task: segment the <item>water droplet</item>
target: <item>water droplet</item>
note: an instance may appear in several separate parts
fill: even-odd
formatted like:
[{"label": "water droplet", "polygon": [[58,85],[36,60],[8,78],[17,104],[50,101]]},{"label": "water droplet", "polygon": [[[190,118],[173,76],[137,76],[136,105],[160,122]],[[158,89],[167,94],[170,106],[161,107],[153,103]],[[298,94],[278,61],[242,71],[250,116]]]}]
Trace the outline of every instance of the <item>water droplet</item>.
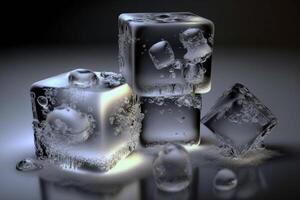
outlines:
[{"label": "water droplet", "polygon": [[87,88],[92,87],[96,85],[97,85],[99,80],[97,76],[93,71],[86,69],[77,69],[72,71],[71,71],[69,75],[69,83],[73,86],[75,86],[81,88]]},{"label": "water droplet", "polygon": [[216,175],[214,179],[214,187],[218,190],[222,191],[226,191],[231,190],[237,186],[238,182],[236,175],[232,170],[228,169],[221,169]]},{"label": "water droplet", "polygon": [[21,160],[17,163],[16,168],[19,171],[33,171],[38,170],[44,167],[43,166],[43,165],[34,159],[29,158]]},{"label": "water droplet", "polygon": [[43,107],[46,107],[48,104],[48,99],[44,96],[39,96],[37,99],[38,104]]},{"label": "water droplet", "polygon": [[188,153],[183,147],[177,144],[168,144],[164,146],[163,151],[160,151],[157,157],[153,163],[153,173],[156,185],[160,189],[164,191],[173,192],[181,191],[186,188],[190,184],[192,177],[192,167]]}]

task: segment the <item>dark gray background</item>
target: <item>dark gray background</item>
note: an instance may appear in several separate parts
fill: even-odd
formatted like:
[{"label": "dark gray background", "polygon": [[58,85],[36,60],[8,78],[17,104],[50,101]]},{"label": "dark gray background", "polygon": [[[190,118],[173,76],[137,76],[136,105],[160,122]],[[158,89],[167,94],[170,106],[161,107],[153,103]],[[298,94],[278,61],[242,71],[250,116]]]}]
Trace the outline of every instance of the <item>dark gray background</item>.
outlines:
[{"label": "dark gray background", "polygon": [[[72,1],[24,2],[14,1],[1,5],[0,10],[1,32],[0,45],[0,87],[1,91],[0,100],[0,195],[1,199],[46,199],[38,177],[31,173],[20,173],[15,170],[15,163],[22,158],[33,156],[33,134],[31,126],[32,117],[29,90],[30,85],[35,81],[67,71],[79,66],[99,71],[105,70],[118,71],[117,62],[117,15],[123,12],[164,11],[190,11],[214,21],[216,26],[216,38],[213,58],[212,81],[212,89],[210,93],[203,95],[203,109],[201,113],[205,114],[224,90],[236,82],[240,82],[244,84],[260,99],[268,106],[279,119],[279,124],[267,139],[267,146],[284,152],[283,157],[265,163],[259,166],[265,177],[268,187],[251,199],[272,199],[281,198],[298,199],[299,191],[298,185],[300,177],[299,147],[300,143],[299,131],[300,127],[299,119],[300,111],[298,104],[300,100],[299,90],[300,84],[299,13],[300,2],[291,0],[283,1],[272,0],[258,1],[240,1],[236,0],[224,1],[193,1],[189,0],[183,1],[120,1],[107,2],[95,1],[76,3]],[[211,182],[212,167],[208,169],[199,166],[200,173],[199,180],[199,199],[212,199],[217,198],[210,188]],[[202,136],[207,137],[212,134],[203,126],[201,132]],[[83,195],[76,198],[82,197],[89,199]]]}]

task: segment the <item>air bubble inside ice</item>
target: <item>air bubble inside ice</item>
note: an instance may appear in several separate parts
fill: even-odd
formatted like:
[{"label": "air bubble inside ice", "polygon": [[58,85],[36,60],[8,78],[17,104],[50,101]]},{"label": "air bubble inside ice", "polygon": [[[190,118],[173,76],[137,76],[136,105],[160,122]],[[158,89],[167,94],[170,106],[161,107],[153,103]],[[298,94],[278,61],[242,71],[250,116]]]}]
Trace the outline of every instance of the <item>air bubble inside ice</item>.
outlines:
[{"label": "air bubble inside ice", "polygon": [[79,143],[85,141],[89,137],[91,133],[90,128],[91,130],[91,124],[87,115],[83,113],[81,113],[69,107],[67,107],[61,106],[56,108],[47,115],[46,122],[49,127],[49,133],[53,139],[54,141],[51,142],[59,142],[57,141],[63,142],[67,144],[74,144]]},{"label": "air bubble inside ice", "polygon": [[173,192],[177,192],[182,190],[189,186],[192,178],[192,167],[190,159],[187,151],[181,146],[177,144],[168,144],[164,146],[162,151],[160,151],[157,157],[153,163],[153,174],[155,182],[158,188],[164,191]]},{"label": "air bubble inside ice", "polygon": [[212,53],[212,48],[207,44],[207,40],[204,36],[201,30],[197,28],[190,28],[185,31],[179,35],[180,40],[182,44],[187,51],[188,52],[184,55],[184,59],[194,63],[204,63],[208,57],[210,57]]},{"label": "air bubble inside ice", "polygon": [[111,88],[116,87],[124,83],[125,83],[125,81],[124,77],[120,74],[112,72],[101,72],[100,76],[101,78],[101,83]]},{"label": "air bubble inside ice", "polygon": [[175,62],[175,58],[174,53],[168,41],[163,40],[152,45],[149,50],[149,54],[152,61],[156,69],[160,70],[171,65]]},{"label": "air bubble inside ice", "polygon": [[200,65],[202,64],[187,63],[185,66],[184,74],[184,78],[186,82],[193,84],[198,84],[204,81],[204,75],[206,71],[207,70]]},{"label": "air bubble inside ice", "polygon": [[224,191],[228,191],[233,189],[237,186],[238,182],[236,174],[231,170],[229,169],[220,169],[222,170],[218,171],[214,179],[214,186],[217,190]]},{"label": "air bubble inside ice", "polygon": [[46,107],[48,104],[48,99],[47,98],[43,96],[39,96],[37,99],[38,104],[43,107]]},{"label": "air bubble inside ice", "polygon": [[27,158],[22,160],[17,163],[16,168],[19,171],[25,171],[23,172],[29,171],[33,171],[38,170],[44,167],[43,166],[43,165],[36,160],[35,159]]},{"label": "air bubble inside ice", "polygon": [[83,88],[87,88],[92,87],[98,84],[98,80],[99,81],[97,76],[93,71],[86,69],[77,69],[70,72],[69,77],[69,84],[76,87]]}]

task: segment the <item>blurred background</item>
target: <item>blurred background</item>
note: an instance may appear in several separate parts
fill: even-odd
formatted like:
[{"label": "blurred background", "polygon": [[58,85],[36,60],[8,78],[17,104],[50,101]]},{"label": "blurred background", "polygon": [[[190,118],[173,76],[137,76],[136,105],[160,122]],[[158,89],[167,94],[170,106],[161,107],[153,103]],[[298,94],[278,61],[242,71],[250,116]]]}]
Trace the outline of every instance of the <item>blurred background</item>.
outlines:
[{"label": "blurred background", "polygon": [[72,1],[68,0],[52,1],[18,1],[12,0],[5,3],[1,3],[0,12],[1,20],[1,34],[0,43],[2,48],[31,46],[52,45],[95,45],[112,44],[116,45],[117,37],[117,19],[119,14],[125,12],[137,12],[190,11],[212,20],[216,26],[216,45],[241,45],[283,47],[298,47],[300,40],[299,36],[300,32],[300,24],[299,20],[300,14],[300,2],[296,0],[256,0],[247,1],[231,0],[222,1],[218,0],[154,0],[123,0],[101,1],[92,0],[88,1]]},{"label": "blurred background", "polygon": [[[185,197],[181,199],[280,199],[284,198],[297,199],[299,193],[300,165],[299,107],[300,97],[300,1],[294,0],[243,0],[153,0],[69,1],[18,1],[12,0],[0,3],[0,111],[0,198],[8,199],[122,199],[122,197],[113,198],[86,193],[64,187],[40,178],[34,174],[17,172],[14,165],[21,159],[34,156],[33,133],[31,125],[32,118],[29,88],[33,82],[80,67],[100,71],[118,71],[118,15],[125,12],[138,12],[189,11],[212,20],[215,24],[215,41],[212,71],[212,90],[203,96],[203,104],[202,115],[206,114],[222,92],[236,82],[244,83],[279,119],[279,124],[272,132],[265,142],[268,147],[283,152],[283,156],[241,173],[251,174],[249,179],[243,178],[242,196],[238,196],[238,190],[229,195],[219,194],[212,189],[212,180],[220,166],[200,167],[194,191],[198,191],[196,196]],[[137,197],[132,199],[151,199],[155,193],[148,189],[150,180],[142,180],[137,187],[133,185],[134,195],[138,191]],[[211,133],[204,126],[200,128],[202,137],[212,137]],[[174,199],[174,196],[161,196],[157,199]]]}]

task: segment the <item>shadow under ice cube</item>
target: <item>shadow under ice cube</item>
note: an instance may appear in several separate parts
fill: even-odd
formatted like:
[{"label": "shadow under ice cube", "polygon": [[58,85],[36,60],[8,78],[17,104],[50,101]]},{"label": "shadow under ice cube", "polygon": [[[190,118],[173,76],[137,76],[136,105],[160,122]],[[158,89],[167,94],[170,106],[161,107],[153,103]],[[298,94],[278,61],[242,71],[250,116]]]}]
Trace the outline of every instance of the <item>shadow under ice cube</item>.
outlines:
[{"label": "shadow under ice cube", "polygon": [[219,98],[214,106],[208,114],[202,119],[202,123],[206,126],[213,132],[214,132],[224,148],[225,154],[236,156],[245,153],[249,150],[253,150],[260,146],[266,136],[277,123],[277,119],[266,106],[264,106],[244,85],[236,83],[231,89],[227,91]]},{"label": "shadow under ice cube", "polygon": [[200,116],[202,105],[202,99],[200,93],[195,95],[174,96],[164,97],[141,97],[141,107],[144,114],[144,118],[142,122],[141,142],[145,146],[160,145],[172,142],[184,144],[195,144],[199,143],[200,137]]},{"label": "shadow under ice cube", "polygon": [[91,168],[102,171],[105,171],[111,168],[121,159],[127,156],[130,152],[134,150],[138,142],[141,123],[143,116],[140,111],[140,106],[132,92],[128,84],[124,84],[124,79],[121,75],[110,72],[94,72],[84,69],[78,69],[73,71],[59,75],[34,83],[31,88],[32,107],[34,119],[33,124],[35,140],[36,152],[39,159],[49,159],[57,162],[63,166],[81,168]]},{"label": "shadow under ice cube", "polygon": [[[214,27],[211,21],[188,12],[176,12],[174,13],[127,13],[119,15],[119,62],[120,70],[127,82],[138,96],[173,96],[185,94],[190,94],[191,92],[200,93],[205,93],[209,91],[211,86],[211,63]],[[184,77],[187,70],[189,70],[191,63],[201,71],[201,78],[189,76],[188,80]],[[196,80],[191,79],[196,78]]]}]

